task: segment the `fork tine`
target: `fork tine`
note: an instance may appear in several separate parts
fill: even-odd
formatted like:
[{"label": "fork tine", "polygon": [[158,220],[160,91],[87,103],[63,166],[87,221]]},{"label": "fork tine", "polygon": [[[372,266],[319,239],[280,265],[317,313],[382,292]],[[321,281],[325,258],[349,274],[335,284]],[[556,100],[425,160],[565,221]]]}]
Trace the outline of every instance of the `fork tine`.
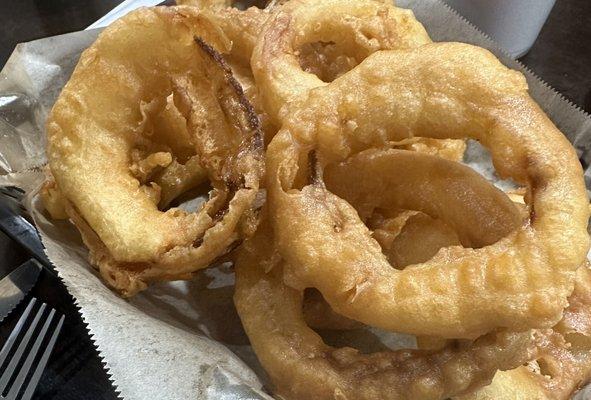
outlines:
[{"label": "fork tine", "polygon": [[0,367],[2,366],[16,339],[27,319],[29,314],[33,307],[37,299],[32,298],[29,303],[10,335],[8,339],[0,352]]},{"label": "fork tine", "polygon": [[50,356],[58,336],[61,330],[65,317],[62,315],[57,325],[42,357],[38,364],[25,392],[20,400],[30,400],[32,397],[37,386],[39,380]]},{"label": "fork tine", "polygon": [[17,396],[21,389],[26,377],[30,370],[33,363],[39,352],[40,347],[54,318],[55,310],[51,309],[49,315],[46,319],[44,324],[27,356],[27,357],[9,391],[6,400],[16,400]]},{"label": "fork tine", "polygon": [[5,371],[0,379],[0,393],[4,392],[8,382],[15,370],[17,365],[20,360],[41,317],[46,307],[46,303],[43,303],[35,316],[33,321],[19,345],[17,349],[10,362],[4,371]]}]

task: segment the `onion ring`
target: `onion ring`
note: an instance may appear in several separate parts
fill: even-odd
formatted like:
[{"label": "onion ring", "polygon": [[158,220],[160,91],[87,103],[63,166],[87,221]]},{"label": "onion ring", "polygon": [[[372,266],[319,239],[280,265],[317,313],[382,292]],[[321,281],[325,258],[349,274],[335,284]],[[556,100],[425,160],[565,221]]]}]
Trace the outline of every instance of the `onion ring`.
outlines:
[{"label": "onion ring", "polygon": [[[392,218],[385,218],[380,214],[374,214],[370,219],[368,226],[372,231],[372,236],[380,245],[383,252],[392,266],[398,269],[402,269],[408,265],[426,261],[433,257],[441,248],[461,245],[457,234],[446,224],[423,213],[415,211],[403,211]],[[307,325],[316,330],[347,330],[359,328],[362,324],[336,313],[316,289],[305,290],[303,301],[303,313]]]},{"label": "onion ring", "polygon": [[[391,265],[395,268],[402,269],[409,265],[425,262],[435,256],[441,248],[461,245],[460,239],[452,228],[439,219],[435,219],[419,211],[400,211],[379,209],[379,212],[373,214],[366,223],[372,231],[372,236],[379,244]],[[347,330],[359,328],[362,324],[336,313],[316,289],[307,289],[304,296],[303,309],[306,324],[314,329],[333,330]],[[440,349],[445,339],[421,336],[416,339],[423,349]],[[523,205],[523,196],[516,196],[510,199],[517,205]],[[510,230],[510,226],[505,229]]]},{"label": "onion ring", "polygon": [[280,111],[286,104],[299,97],[304,97],[309,90],[327,84],[313,74],[303,71],[297,56],[300,48],[308,43],[319,42],[332,42],[339,47],[339,53],[354,56],[359,62],[375,51],[394,48],[400,49],[416,47],[430,42],[428,35],[422,26],[414,17],[411,11],[371,0],[360,0],[352,2],[347,0],[329,0],[320,2],[313,0],[292,0],[281,7],[268,20],[258,40],[252,56],[251,65],[255,79],[261,93],[264,107],[277,125],[281,122]]},{"label": "onion ring", "polygon": [[[376,214],[376,203],[368,204],[359,208],[364,210],[361,216],[372,230],[371,236],[377,241],[392,267],[402,269],[409,265],[429,261],[441,248],[461,245],[461,241],[454,229],[440,219],[435,219],[419,211],[395,211],[400,207],[406,207],[409,203],[403,203],[391,197],[403,197],[408,188],[396,181],[403,179],[408,186],[416,186],[420,178],[415,175],[419,170],[407,173],[408,166],[415,162],[424,163],[423,172],[433,176],[433,181],[428,185],[439,186],[439,191],[431,195],[437,199],[443,192],[444,213],[450,214],[462,223],[458,229],[463,230],[462,225],[473,227],[472,239],[464,238],[464,244],[480,246],[496,241],[515,228],[522,219],[520,210],[513,207],[509,199],[474,172],[460,165],[443,161],[432,157],[401,150],[369,150],[356,156],[344,167],[337,169],[339,175],[331,174],[331,181],[340,182],[336,187],[348,187],[351,194],[341,190],[337,193],[356,205],[356,196],[363,195],[367,188],[362,185],[347,185],[353,170],[361,170],[372,176],[380,176],[379,170],[385,171],[391,168],[405,173],[393,175],[393,180],[389,182],[372,181],[376,186],[389,188],[387,196],[383,194],[384,190],[372,187],[373,193],[383,193],[371,199],[376,199],[381,195]],[[322,296],[304,297],[304,315],[309,326],[320,329],[352,329],[360,324],[335,312]],[[424,199],[430,206],[432,202],[429,195],[430,190],[424,190]],[[454,197],[463,197],[474,201],[471,205],[464,200],[458,203]],[[301,286],[297,279],[289,280],[290,284],[297,287]],[[430,171],[445,171],[439,178]],[[381,215],[396,215],[392,218],[385,218]]]},{"label": "onion ring", "polygon": [[[440,220],[434,219],[423,213],[415,211],[403,211],[391,218],[386,218],[380,213],[376,213],[370,218],[368,226],[372,231],[372,237],[380,244],[382,251],[386,256],[393,267],[400,269],[412,264],[426,261],[433,257],[441,248],[462,245],[456,233],[446,224]],[[336,313],[316,289],[305,290],[303,302],[303,313],[307,325],[313,329],[332,330],[347,330],[359,328],[362,324]]]},{"label": "onion ring", "polygon": [[[205,267],[225,253],[244,237],[246,231],[241,227],[250,217],[262,170],[262,140],[257,118],[228,69],[202,40],[195,42],[194,36],[200,35],[218,48],[228,47],[227,40],[219,29],[189,7],[157,7],[134,11],[105,29],[94,44],[84,52],[71,78],[55,104],[47,123],[49,165],[57,186],[67,201],[66,209],[90,250],[91,261],[99,267],[102,276],[111,286],[129,296],[146,287],[149,281],[159,280],[188,279],[192,272]],[[197,131],[193,114],[189,133],[214,187],[209,199],[197,214],[174,208],[164,212],[157,209],[159,190],[150,177],[155,170],[170,166],[174,155],[171,149],[161,144],[159,131],[147,136],[143,129],[145,104],[165,104],[174,87],[177,92],[198,89],[200,97],[192,96],[190,100],[210,104],[208,117]],[[179,96],[172,94],[176,106]]]},{"label": "onion ring", "polygon": [[[314,0],[293,0],[284,5],[268,6],[264,9],[250,7],[243,11],[229,7],[231,2],[221,0],[210,3],[196,2],[183,2],[183,4],[194,4],[203,11],[203,15],[222,30],[232,43],[231,49],[226,52],[221,51],[227,59],[235,75],[260,117],[267,142],[271,139],[278,130],[278,121],[273,112],[264,101],[266,90],[262,90],[256,85],[251,67],[251,60],[257,41],[262,42],[267,35],[272,41],[276,33],[275,20],[285,21],[286,17],[299,22],[290,24],[290,29],[282,32],[283,45],[292,47],[296,62],[302,65],[292,72],[302,75],[301,80],[311,83],[309,87],[300,87],[301,93],[292,93],[294,97],[303,96],[306,89],[325,84],[317,76],[331,80],[347,71],[372,52],[382,48],[404,48],[430,42],[425,30],[413,16],[411,11],[394,7],[390,4],[369,0],[353,3],[342,0],[331,3],[322,3],[322,7],[317,10],[320,4]],[[338,15],[342,18],[341,24],[348,29],[349,35],[357,38],[353,45],[347,45],[348,36],[323,35],[327,32],[320,32],[319,37],[323,42],[297,44],[296,38],[301,36],[293,32],[302,24],[308,24],[308,11],[320,15],[335,4],[340,7]],[[436,154],[449,159],[461,160],[465,150],[465,142],[461,140],[441,140],[416,138],[413,143],[406,144],[404,148]],[[272,56],[267,54],[259,54],[254,59]],[[260,71],[263,75],[269,71]]]},{"label": "onion ring", "polygon": [[[287,112],[286,105],[297,99],[305,99],[309,90],[327,85],[320,77],[330,81],[341,75],[373,53],[385,49],[406,49],[418,47],[431,42],[426,30],[414,17],[412,11],[395,7],[390,3],[371,0],[332,0],[320,2],[313,0],[292,0],[273,12],[262,29],[252,54],[251,67],[257,86],[262,107],[271,126],[281,126],[282,114]],[[414,138],[412,143],[401,145],[406,148],[438,155],[456,161],[462,160],[466,146],[464,140],[449,139],[445,140]]]},{"label": "onion ring", "polygon": [[[291,210],[290,218],[297,219],[303,225],[310,220],[310,213],[316,215],[313,221],[319,225],[312,230],[308,227],[307,236],[287,246],[294,252],[307,252],[321,258],[323,252],[334,258],[337,253],[339,259],[323,266],[324,275],[315,275],[314,267],[307,264],[301,267],[285,269],[285,278],[289,285],[300,289],[311,286],[320,290],[333,309],[340,314],[367,324],[379,326],[373,314],[368,318],[362,308],[370,306],[364,301],[372,301],[371,311],[388,312],[374,297],[373,288],[388,283],[388,276],[401,274],[411,280],[415,273],[412,269],[396,272],[383,256],[382,251],[359,218],[366,219],[377,209],[415,209],[444,221],[456,232],[463,246],[480,247],[490,245],[519,226],[522,215],[509,198],[468,167],[436,157],[403,150],[375,150],[371,149],[354,156],[345,163],[327,167],[325,174],[326,185],[333,194],[320,185],[306,186],[298,197],[290,195],[284,205]],[[420,291],[399,286],[392,298],[402,314],[408,314],[413,301],[422,301],[418,298],[408,301],[409,293],[420,298]],[[437,257],[446,259],[464,250],[458,246],[440,250]],[[390,316],[393,320],[389,327],[404,325],[406,316]],[[432,303],[425,302],[420,304],[423,312],[433,312]],[[372,262],[348,264],[346,260],[364,259],[371,256]],[[340,261],[348,265],[347,273],[341,274]],[[302,196],[309,205],[304,208],[298,205]],[[325,238],[329,223],[331,239]],[[433,271],[435,278],[445,271]],[[347,288],[347,290],[338,289],[335,296],[334,288]],[[428,175],[430,180],[420,179]],[[347,200],[340,200],[335,194]],[[283,239],[279,236],[280,247]],[[421,312],[414,309],[413,314]],[[354,244],[350,238],[356,238]]]},{"label": "onion ring", "polygon": [[591,378],[591,271],[588,266],[583,266],[577,272],[577,277],[574,291],[569,298],[569,305],[565,310],[564,317],[555,328],[556,332],[548,337],[541,345],[539,357],[527,366],[522,366],[513,370],[498,372],[491,384],[472,393],[454,398],[456,400],[565,400],[570,399],[574,392],[588,382]]},{"label": "onion ring", "polygon": [[[381,51],[370,56],[354,69],[329,85],[312,90],[305,102],[295,101],[282,130],[274,138],[267,151],[267,189],[271,215],[281,254],[288,262],[292,275],[307,285],[319,289],[335,310],[348,317],[389,330],[422,335],[463,338],[473,338],[499,327],[522,330],[532,327],[551,327],[559,320],[573,286],[575,270],[585,259],[589,244],[587,226],[589,211],[582,170],[573,147],[527,94],[527,86],[522,75],[505,67],[488,51],[470,45],[455,43],[437,43],[403,51]],[[313,150],[324,165],[336,162],[369,147],[377,147],[412,136],[443,138],[474,138],[490,149],[498,173],[528,187],[529,220],[502,240],[479,249],[455,249],[401,272],[392,270],[349,204],[325,190],[319,191],[315,185],[297,189],[302,183],[308,153]],[[322,246],[311,249],[310,231],[323,238]],[[354,179],[356,183],[364,184],[366,178],[361,170]],[[336,250],[351,246],[344,257]],[[375,281],[367,280],[368,275],[381,277]],[[352,88],[357,88],[355,97],[350,95]],[[291,209],[290,215],[280,210]]]},{"label": "onion ring", "polygon": [[[582,386],[591,379],[591,269],[586,265],[578,269],[574,290],[568,299],[569,305],[565,310],[561,321],[553,328],[556,332],[547,336],[540,345],[540,353],[537,360],[533,360],[526,366],[522,366],[513,370],[497,372],[491,384],[472,393],[454,397],[454,400],[565,400],[570,399],[574,391]],[[431,258],[440,248],[460,243],[455,233],[450,234],[448,226],[442,229],[438,222],[419,212],[410,212],[406,211],[393,218],[373,217],[369,227],[378,227],[372,232],[375,238],[378,231],[383,238],[377,239],[389,259],[405,260],[397,264],[391,261],[398,268]],[[348,329],[357,328],[354,322],[335,313],[319,294],[315,297],[304,297],[304,313],[307,324],[315,329],[317,325],[322,329]],[[430,337],[418,337],[417,342],[420,349],[438,350],[449,344],[445,339]],[[523,196],[516,196],[512,200],[519,204],[523,204]],[[420,248],[416,248],[416,243],[420,243]],[[405,262],[414,258],[417,261]]]},{"label": "onion ring", "polygon": [[497,333],[481,338],[466,348],[455,348],[451,346],[437,352],[405,350],[362,354],[351,348],[333,348],[327,345],[305,324],[302,313],[302,292],[282,284],[282,261],[273,247],[273,236],[263,220],[254,236],[246,241],[241,248],[236,263],[236,289],[234,299],[241,320],[259,360],[272,379],[277,393],[287,399],[326,399],[330,398],[435,400],[470,391],[489,382],[496,370],[516,367],[536,354],[537,332],[511,333]]},{"label": "onion ring", "polygon": [[[326,166],[323,182],[331,193],[345,200],[356,209],[362,219],[366,219],[377,210],[406,209],[419,211],[442,221],[457,234],[460,242],[465,247],[480,248],[494,243],[518,227],[522,221],[522,213],[505,194],[487,181],[475,171],[464,165],[421,153],[394,149],[390,150],[370,149],[354,155],[345,162]],[[357,185],[349,185],[352,180]]]}]

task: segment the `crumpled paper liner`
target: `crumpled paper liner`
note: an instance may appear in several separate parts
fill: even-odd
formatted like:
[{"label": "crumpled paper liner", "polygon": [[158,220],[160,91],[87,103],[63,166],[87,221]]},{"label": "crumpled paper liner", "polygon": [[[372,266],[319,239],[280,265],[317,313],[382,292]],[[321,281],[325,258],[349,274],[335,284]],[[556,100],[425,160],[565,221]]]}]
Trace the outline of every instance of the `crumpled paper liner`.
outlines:
[{"label": "crumpled paper liner", "polygon": [[[82,50],[89,46],[97,36],[98,29],[48,38],[18,45],[0,75],[0,168],[13,174],[0,176],[0,185],[15,185],[27,190],[26,205],[35,220],[50,259],[73,297],[121,397],[125,399],[270,399],[261,388],[266,382],[265,374],[250,347],[232,303],[233,275],[228,265],[207,269],[192,281],[155,284],[129,301],[120,298],[107,288],[87,262],[87,253],[75,228],[67,222],[50,220],[46,216],[37,194],[44,177],[41,169],[37,168],[45,163],[44,122],[47,114],[73,69]],[[587,166],[591,161],[591,118],[535,77],[532,73],[497,49],[494,43],[438,0],[399,0],[397,5],[412,9],[435,41],[459,41],[471,43],[490,49],[508,66],[522,71],[527,77],[532,95],[575,146],[584,165],[588,187],[591,187],[591,176]],[[353,344],[366,351],[382,348],[412,347],[414,342],[411,337],[389,334],[373,329],[363,331],[323,333],[325,340],[334,345]],[[472,143],[466,161],[491,179],[497,180],[485,152]],[[588,397],[582,392],[576,398],[583,399]]]}]

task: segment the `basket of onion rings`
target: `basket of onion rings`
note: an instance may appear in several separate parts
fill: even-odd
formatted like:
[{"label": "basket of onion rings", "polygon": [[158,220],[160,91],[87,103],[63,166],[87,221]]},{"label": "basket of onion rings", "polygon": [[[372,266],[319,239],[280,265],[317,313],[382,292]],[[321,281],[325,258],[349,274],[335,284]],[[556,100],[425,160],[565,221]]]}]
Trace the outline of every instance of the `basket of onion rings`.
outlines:
[{"label": "basket of onion rings", "polygon": [[[270,380],[269,393],[281,399],[417,400],[568,399],[591,379],[591,270],[588,263],[590,209],[581,164],[572,145],[530,96],[524,75],[505,66],[490,51],[465,43],[435,42],[411,11],[380,0],[276,0],[243,9],[226,0],[182,0],[177,6],[140,8],[107,27],[84,53],[49,115],[46,126],[48,167],[41,195],[48,215],[74,224],[88,250],[88,259],[115,294],[128,298],[160,281],[190,280],[206,268],[229,261],[235,274],[234,304],[254,352]],[[368,352],[347,343],[328,343],[322,331],[349,331],[361,327],[412,336],[415,346]],[[497,175],[513,183],[514,189],[505,192],[463,162],[468,140],[488,150]]]}]

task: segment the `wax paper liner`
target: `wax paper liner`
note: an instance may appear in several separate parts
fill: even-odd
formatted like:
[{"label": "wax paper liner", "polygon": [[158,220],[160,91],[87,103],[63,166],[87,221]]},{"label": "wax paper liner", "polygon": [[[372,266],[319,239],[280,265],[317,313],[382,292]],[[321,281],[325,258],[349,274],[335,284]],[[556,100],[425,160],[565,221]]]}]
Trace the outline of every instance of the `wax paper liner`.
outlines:
[{"label": "wax paper liner", "polygon": [[[73,297],[102,358],[121,397],[127,399],[270,399],[260,388],[266,383],[266,378],[247,341],[232,303],[233,274],[227,264],[204,271],[192,281],[158,284],[128,301],[122,300],[103,285],[95,272],[88,264],[85,249],[76,230],[68,223],[48,220],[36,195],[43,178],[42,170],[30,170],[45,163],[43,126],[48,111],[68,78],[82,50],[92,43],[99,31],[85,31],[40,40],[19,45],[0,74],[0,168],[12,174],[0,178],[0,185],[17,185],[27,190],[26,205],[38,227],[49,257]],[[531,94],[575,146],[584,166],[587,186],[591,186],[588,166],[591,159],[591,118],[539,79],[525,67],[497,48],[491,40],[438,0],[398,0],[398,6],[411,8],[435,41],[462,41],[482,46],[494,52],[506,65],[522,71],[527,77]],[[409,337],[391,336],[373,329],[369,332],[352,332],[323,334],[331,344],[354,343],[366,352],[379,347],[413,346]],[[507,183],[498,182],[486,153],[472,142],[465,161],[502,186]],[[578,398],[586,398],[580,392]]]}]

